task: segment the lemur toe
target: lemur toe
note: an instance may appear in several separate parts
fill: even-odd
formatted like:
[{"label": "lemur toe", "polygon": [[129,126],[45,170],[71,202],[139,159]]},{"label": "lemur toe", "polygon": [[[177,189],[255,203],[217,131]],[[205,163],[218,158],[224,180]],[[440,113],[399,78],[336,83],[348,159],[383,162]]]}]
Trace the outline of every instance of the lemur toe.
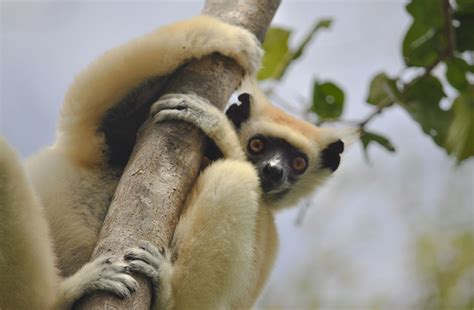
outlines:
[{"label": "lemur toe", "polygon": [[170,260],[170,256],[168,251],[163,247],[159,249],[152,244],[146,241],[142,241],[137,247],[126,250],[124,257],[124,259],[128,264],[133,272],[136,272],[145,276],[151,279],[154,283],[158,281],[160,268],[163,264],[165,262]]},{"label": "lemur toe", "polygon": [[138,282],[131,276],[132,269],[128,263],[115,260],[113,256],[104,255],[84,266],[78,274],[80,276],[79,281],[82,283],[81,290],[84,294],[90,293],[98,290],[109,292],[123,298],[127,297],[137,290],[139,286]]}]

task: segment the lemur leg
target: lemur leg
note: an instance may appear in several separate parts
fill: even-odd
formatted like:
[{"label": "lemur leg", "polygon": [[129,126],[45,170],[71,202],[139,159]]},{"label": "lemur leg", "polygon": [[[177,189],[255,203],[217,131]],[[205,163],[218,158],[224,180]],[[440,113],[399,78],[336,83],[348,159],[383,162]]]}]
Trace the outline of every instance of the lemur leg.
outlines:
[{"label": "lemur leg", "polygon": [[249,307],[253,301],[252,289],[258,277],[256,266],[256,224],[258,220],[258,206],[259,188],[257,175],[253,167],[247,162],[231,160],[222,160],[216,162],[207,168],[198,179],[193,191],[187,201],[185,210],[181,217],[175,232],[172,251],[178,257],[173,264],[167,256],[162,254],[151,245],[147,244],[127,251],[125,257],[129,261],[132,269],[151,278],[155,286],[154,309],[229,309],[237,304]]},{"label": "lemur leg", "polygon": [[137,289],[138,283],[129,275],[130,269],[126,263],[112,262],[111,257],[103,257],[85,265],[77,273],[66,279],[61,278],[58,271],[55,267],[56,259],[54,254],[48,225],[44,216],[44,211],[42,205],[34,193],[27,179],[24,171],[15,153],[0,136],[0,285],[0,309],[69,309],[75,301],[85,294],[98,290],[104,290],[124,297],[128,296]]},{"label": "lemur leg", "polygon": [[223,113],[203,99],[195,95],[170,94],[163,97],[152,106],[151,112],[156,122],[172,119],[177,119],[193,123],[214,141],[221,150],[225,158],[234,158],[217,161],[203,171],[187,199],[185,210],[178,223],[173,240],[172,253],[177,257],[174,263],[149,244],[127,251],[125,258],[130,261],[131,268],[150,277],[157,288],[154,304],[157,309],[225,309],[237,304],[245,304],[244,300],[250,304],[252,287],[257,280],[256,262],[256,224],[258,220],[259,181],[255,170],[251,164],[243,160],[244,154],[235,131],[229,121]]},{"label": "lemur leg", "polygon": [[56,296],[56,287],[60,280],[54,265],[54,256],[47,223],[43,215],[40,202],[34,193],[17,156],[4,139],[0,136],[0,309],[50,309],[54,303]]}]

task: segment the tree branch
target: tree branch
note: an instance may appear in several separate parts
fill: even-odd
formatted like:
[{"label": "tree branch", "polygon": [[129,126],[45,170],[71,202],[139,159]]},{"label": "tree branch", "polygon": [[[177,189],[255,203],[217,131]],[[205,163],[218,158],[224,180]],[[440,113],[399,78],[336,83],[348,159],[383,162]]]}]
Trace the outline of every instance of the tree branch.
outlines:
[{"label": "tree branch", "polygon": [[[203,151],[204,136],[201,131],[189,124],[176,121],[153,124],[149,118],[139,131],[135,147],[122,176],[103,224],[96,247],[91,260],[105,253],[112,253],[120,256],[126,248],[135,246],[140,239],[148,240],[160,247],[169,245],[178,219],[181,207],[198,174]],[[217,54],[213,54],[185,66],[173,75],[162,93],[194,93],[207,99],[222,110],[232,93],[239,85],[243,76],[243,71],[233,60]],[[279,0],[207,0],[202,12],[248,29],[262,40],[266,30],[279,4]],[[105,293],[99,293],[79,301],[77,309],[150,309],[151,289],[149,281],[141,277],[137,277],[141,288],[129,298],[122,300]]]}]

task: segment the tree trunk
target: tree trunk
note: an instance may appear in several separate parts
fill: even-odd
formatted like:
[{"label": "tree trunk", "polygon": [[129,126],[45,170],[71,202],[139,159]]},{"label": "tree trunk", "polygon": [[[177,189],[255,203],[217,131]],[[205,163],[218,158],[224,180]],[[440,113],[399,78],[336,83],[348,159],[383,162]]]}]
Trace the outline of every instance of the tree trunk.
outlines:
[{"label": "tree trunk", "polygon": [[[198,174],[203,152],[204,137],[202,132],[190,124],[178,121],[169,121],[153,125],[149,118],[139,130],[136,145],[122,176],[103,224],[96,247],[90,260],[92,260],[104,253],[113,253],[121,256],[125,249],[136,245],[138,240],[147,240],[159,247],[169,245],[184,201]],[[214,54],[188,64],[171,76],[164,93],[194,93],[205,98],[218,107],[223,109],[230,96],[239,85],[243,76],[243,70],[232,60],[218,54]],[[266,30],[279,4],[279,0],[207,0],[202,12],[248,29],[262,41]],[[141,288],[129,298],[123,300],[108,294],[99,292],[79,301],[76,308],[81,309],[149,309],[151,300],[151,285],[145,278],[136,276]]]}]

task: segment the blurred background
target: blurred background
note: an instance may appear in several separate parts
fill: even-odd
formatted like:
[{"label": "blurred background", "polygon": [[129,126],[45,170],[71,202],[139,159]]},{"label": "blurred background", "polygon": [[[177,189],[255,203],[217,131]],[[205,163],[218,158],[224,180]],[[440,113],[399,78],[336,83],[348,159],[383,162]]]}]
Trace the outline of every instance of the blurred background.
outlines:
[{"label": "blurred background", "polygon": [[[282,212],[277,218],[281,244],[277,262],[267,287],[258,304],[260,309],[474,309],[474,159],[468,158],[460,162],[433,141],[403,107],[393,105],[369,121],[364,129],[381,133],[391,141],[388,150],[372,142],[368,147],[368,161],[361,143],[355,142],[346,153],[334,177],[309,199],[296,208]],[[64,93],[76,74],[99,55],[111,48],[162,25],[199,14],[203,1],[7,1],[1,0],[0,123],[1,133],[25,158],[54,141],[56,121]],[[316,115],[310,111],[316,81],[334,81],[345,94],[344,108],[340,119],[362,121],[374,112],[374,106],[366,103],[373,76],[383,71],[390,75],[410,78],[402,53],[402,41],[413,20],[404,7],[411,1],[393,0],[315,0],[309,1],[283,0],[272,25],[293,30],[288,44],[293,47],[304,38],[318,20],[332,19],[331,27],[318,32],[306,47],[302,56],[289,66],[284,75],[278,82],[265,83],[273,90],[274,103],[296,115],[316,122]],[[443,74],[443,65],[434,69],[434,74]],[[456,91],[449,86],[444,86],[448,96]],[[396,152],[388,152],[393,144]]]}]

